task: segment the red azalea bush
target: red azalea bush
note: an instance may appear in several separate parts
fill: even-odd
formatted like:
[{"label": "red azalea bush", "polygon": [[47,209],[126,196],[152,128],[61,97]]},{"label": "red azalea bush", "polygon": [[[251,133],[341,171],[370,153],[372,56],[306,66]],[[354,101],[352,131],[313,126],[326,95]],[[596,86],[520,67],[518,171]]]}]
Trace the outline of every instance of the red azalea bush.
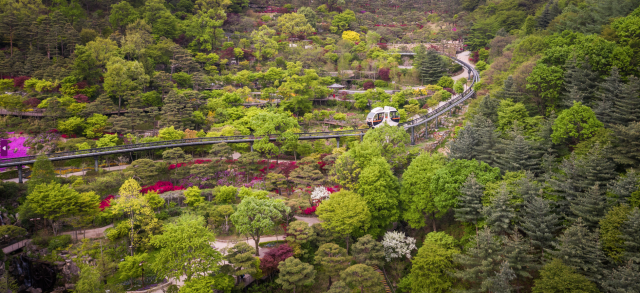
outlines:
[{"label": "red azalea bush", "polygon": [[148,193],[150,191],[154,191],[160,194],[170,191],[180,190],[184,190],[186,189],[183,185],[175,186],[174,187],[173,183],[166,181],[159,181],[154,184],[155,185],[147,186],[146,186],[141,189],[141,193],[144,194]]},{"label": "red azalea bush", "polygon": [[316,206],[312,206],[312,207],[307,208],[302,212],[306,215],[310,215],[315,213],[316,211],[317,206],[316,208]]},{"label": "red azalea bush", "polygon": [[79,94],[72,97],[77,101],[75,102],[82,103],[87,103],[89,102],[89,98],[85,95],[81,94]]},{"label": "red azalea bush", "polygon": [[278,266],[280,262],[285,260],[288,258],[293,256],[293,251],[291,247],[287,244],[283,244],[267,252],[266,252],[265,256],[260,259],[260,268],[265,275],[269,275],[273,273],[278,271]]},{"label": "red azalea bush", "polygon": [[380,68],[378,72],[380,79],[381,79],[388,82],[389,80],[390,82],[390,69],[386,68]]},{"label": "red azalea bush", "polygon": [[14,78],[13,79],[14,83],[14,87],[17,88],[23,89],[24,85],[24,82],[30,79],[32,77],[26,76],[19,76]]},{"label": "red azalea bush", "polygon": [[474,63],[478,62],[479,60],[479,51],[474,51],[470,57],[469,56],[469,61],[473,62]]},{"label": "red azalea bush", "polygon": [[373,89],[375,88],[375,86],[373,82],[373,81],[368,80],[370,81],[366,81],[363,85],[364,90]]},{"label": "red azalea bush", "polygon": [[179,168],[183,166],[189,166],[195,164],[203,164],[213,162],[210,160],[205,160],[197,159],[197,160],[189,162],[183,163],[173,164],[169,165],[168,170],[173,170],[177,168]]},{"label": "red azalea bush", "polygon": [[110,195],[101,201],[101,202],[99,206],[100,210],[103,211],[104,211],[105,208],[110,207],[110,201],[115,198],[113,195]]},{"label": "red azalea bush", "polygon": [[327,191],[331,192],[329,193],[334,193],[340,191],[340,186],[338,185],[336,185],[332,187],[327,187]]},{"label": "red azalea bush", "polygon": [[383,50],[388,50],[388,46],[387,43],[380,43],[379,42],[378,47]]},{"label": "red azalea bush", "polygon": [[37,107],[40,103],[41,101],[38,99],[34,97],[33,97],[23,101],[23,105],[33,108]]}]

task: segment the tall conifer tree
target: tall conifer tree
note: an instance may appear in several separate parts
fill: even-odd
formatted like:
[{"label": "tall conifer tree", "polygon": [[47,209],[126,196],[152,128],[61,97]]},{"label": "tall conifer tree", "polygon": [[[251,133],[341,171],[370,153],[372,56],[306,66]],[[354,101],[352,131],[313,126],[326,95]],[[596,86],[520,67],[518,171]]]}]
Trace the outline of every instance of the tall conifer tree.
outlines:
[{"label": "tall conifer tree", "polygon": [[562,260],[562,262],[571,267],[591,280],[598,283],[602,281],[606,259],[601,247],[600,239],[597,232],[590,232],[581,219],[578,219],[572,226],[565,230],[563,234],[558,238],[559,243],[554,245],[557,249],[548,251],[555,257]]},{"label": "tall conifer tree", "polygon": [[455,209],[455,217],[457,221],[473,223],[476,227],[476,237],[478,234],[477,224],[482,217],[482,206],[483,208],[482,199],[484,190],[484,186],[477,181],[474,174],[472,174],[467,177],[460,190],[462,195],[458,199],[458,203]]},{"label": "tall conifer tree", "polygon": [[533,247],[539,252],[541,256],[539,259],[541,260],[545,250],[553,247],[556,232],[560,230],[560,221],[559,216],[554,213],[551,206],[550,201],[540,197],[534,197],[526,203],[523,209],[523,216],[521,220],[521,229],[526,233],[530,240]]}]

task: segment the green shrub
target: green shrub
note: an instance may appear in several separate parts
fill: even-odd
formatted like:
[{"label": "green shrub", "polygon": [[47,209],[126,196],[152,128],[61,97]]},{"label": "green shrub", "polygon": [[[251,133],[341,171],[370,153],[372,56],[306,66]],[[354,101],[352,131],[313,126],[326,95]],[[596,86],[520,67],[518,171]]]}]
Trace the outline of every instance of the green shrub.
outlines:
[{"label": "green shrub", "polygon": [[278,246],[278,244],[283,244],[287,242],[284,240],[277,240],[275,241],[271,241],[261,242],[260,241],[259,246],[265,248],[263,247],[268,247],[272,248]]},{"label": "green shrub", "polygon": [[476,63],[476,69],[480,72],[481,72],[487,69],[487,63],[483,61],[480,61]]},{"label": "green shrub", "polygon": [[71,244],[71,240],[72,240],[70,235],[60,235],[58,236],[52,237],[50,241],[49,242],[48,248],[50,251],[62,249],[66,247],[70,244]]},{"label": "green shrub", "polygon": [[374,83],[375,87],[387,87],[388,85],[388,83],[382,80],[376,80]]},{"label": "green shrub", "polygon": [[157,219],[162,221],[167,220],[170,216],[167,211],[161,211],[161,212],[156,214]]}]

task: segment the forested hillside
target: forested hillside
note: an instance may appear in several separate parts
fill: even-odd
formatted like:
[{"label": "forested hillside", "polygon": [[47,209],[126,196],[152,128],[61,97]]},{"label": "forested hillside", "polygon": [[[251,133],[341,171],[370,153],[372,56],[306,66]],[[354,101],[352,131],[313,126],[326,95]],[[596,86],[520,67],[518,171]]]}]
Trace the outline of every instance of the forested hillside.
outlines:
[{"label": "forested hillside", "polygon": [[[4,264],[0,277],[1,292],[121,292],[137,290],[189,293],[222,292],[497,292],[640,292],[640,101],[640,0],[418,0],[414,1],[278,0],[0,0],[0,141],[6,149],[0,155],[0,231]],[[123,146],[114,153],[98,149]],[[62,152],[75,152],[61,160]]]}]

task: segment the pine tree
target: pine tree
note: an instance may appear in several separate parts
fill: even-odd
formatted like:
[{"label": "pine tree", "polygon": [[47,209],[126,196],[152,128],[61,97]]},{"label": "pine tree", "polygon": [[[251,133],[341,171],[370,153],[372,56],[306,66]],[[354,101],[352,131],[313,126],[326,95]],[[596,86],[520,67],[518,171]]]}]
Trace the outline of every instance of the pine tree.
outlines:
[{"label": "pine tree", "polygon": [[511,99],[514,103],[516,103],[523,102],[524,96],[519,92],[517,88],[514,80],[512,76],[510,75],[505,79],[502,90],[501,91],[497,93],[497,97],[501,100]]},{"label": "pine tree", "polygon": [[433,50],[428,50],[425,59],[421,64],[421,68],[420,70],[421,74],[421,78],[424,84],[428,84],[433,85],[437,84],[438,80],[444,75],[444,71],[441,60],[440,56]]},{"label": "pine tree", "polygon": [[[598,103],[594,111],[598,119],[608,127],[613,124],[618,124],[625,125],[629,122],[624,119],[624,109],[620,109],[621,105],[625,104],[624,100],[632,97],[637,99],[637,93],[635,97],[630,96],[629,90],[636,86],[635,85],[630,88],[623,82],[617,67],[613,67],[609,76],[600,85],[600,94]],[[637,109],[627,109],[627,111],[637,111]]]},{"label": "pine tree", "polygon": [[192,114],[194,110],[194,106],[191,100],[185,97],[185,95],[172,90],[166,97],[164,106],[162,108],[162,124],[167,127],[170,126],[174,126],[178,129],[193,129],[193,126],[188,119]]},{"label": "pine tree", "polygon": [[613,125],[614,135],[617,142],[613,152],[612,158],[618,163],[628,166],[637,166],[640,162],[640,122],[631,122],[628,126],[618,125]]},{"label": "pine tree", "polygon": [[578,195],[579,196],[570,202],[570,208],[574,216],[570,219],[574,222],[581,218],[587,227],[593,231],[599,227],[599,222],[605,216],[606,202],[603,193],[597,185],[595,185],[586,192]]},{"label": "pine tree", "polygon": [[591,70],[591,66],[586,57],[579,67],[575,57],[568,60],[565,66],[566,69],[564,77],[564,88],[562,95],[564,106],[568,108],[572,106],[574,101],[579,102],[592,107],[598,98],[597,92],[599,79],[599,75],[595,72]]},{"label": "pine tree", "polygon": [[351,250],[356,262],[370,266],[376,266],[381,267],[384,263],[384,249],[382,244],[374,239],[368,233],[366,236],[360,237],[356,243],[352,246]]},{"label": "pine tree", "polygon": [[522,199],[522,203],[517,204],[516,206],[521,213],[523,211],[522,207],[530,200],[536,197],[541,196],[542,192],[542,188],[540,184],[536,181],[535,176],[532,172],[526,171],[524,177],[516,181],[517,188],[515,192],[518,197]]},{"label": "pine tree", "polygon": [[455,209],[455,217],[457,221],[473,223],[476,228],[476,237],[478,234],[477,222],[482,218],[482,207],[483,209],[482,199],[484,190],[484,186],[477,182],[474,174],[470,174],[460,189],[461,195],[458,199],[458,203]]},{"label": "pine tree", "polygon": [[629,199],[632,193],[639,189],[640,174],[633,169],[629,169],[625,175],[621,175],[617,177],[616,181],[609,185],[607,191],[615,196],[615,200],[617,201],[617,204],[629,204]]},{"label": "pine tree", "polygon": [[115,110],[115,106],[112,101],[107,94],[102,94],[93,102],[88,104],[86,108],[83,110],[82,115],[88,117],[94,114],[103,114],[112,112]]},{"label": "pine tree", "polygon": [[590,232],[581,219],[578,219],[572,226],[565,230],[563,234],[558,238],[559,243],[554,245],[557,250],[548,250],[549,253],[591,280],[597,283],[601,282],[604,271],[604,264],[606,260],[605,256],[601,248],[601,244],[597,232]]},{"label": "pine tree", "polygon": [[509,293],[513,291],[514,287],[510,284],[511,280],[515,279],[516,275],[512,269],[511,270],[510,262],[506,261],[501,264],[500,271],[496,273],[495,277],[490,278],[489,284],[488,288],[490,292],[501,293]]},{"label": "pine tree", "polygon": [[501,171],[506,172],[515,172],[523,170],[535,173],[537,174],[541,172],[540,167],[540,161],[529,142],[525,140],[522,135],[518,135],[512,140],[500,140],[504,152],[498,155],[496,160]]},{"label": "pine tree", "polygon": [[10,56],[13,56],[14,50],[14,43],[17,37],[17,32],[19,29],[19,24],[15,15],[10,7],[6,12],[0,15],[0,33],[7,37],[9,41],[10,45]]},{"label": "pine tree", "polygon": [[456,138],[448,143],[449,153],[449,157],[455,159],[461,159],[470,160],[474,158],[476,154],[473,151],[476,146],[478,142],[477,140],[475,127],[471,124],[468,124],[458,132]]},{"label": "pine tree", "polygon": [[625,252],[624,257],[629,260],[640,263],[640,210],[636,206],[628,216],[628,220],[624,222],[620,229],[621,234],[620,237],[624,240],[624,244]]},{"label": "pine tree", "polygon": [[482,99],[477,109],[477,114],[483,116],[487,118],[495,124],[498,120],[498,115],[497,111],[500,103],[500,101],[491,97],[490,95],[485,95]]},{"label": "pine tree", "polygon": [[516,227],[511,237],[507,237],[503,240],[504,246],[504,253],[506,261],[509,263],[511,268],[515,274],[516,280],[518,287],[522,286],[533,277],[529,272],[536,270],[538,266],[536,263],[536,259],[533,254],[533,250],[530,241],[522,237]]},{"label": "pine tree", "polygon": [[623,293],[632,292],[640,292],[640,266],[632,261],[629,261],[627,264],[606,272],[604,280],[602,284],[603,289],[607,292]]},{"label": "pine tree", "polygon": [[597,185],[602,188],[615,179],[617,175],[615,163],[610,158],[610,150],[609,146],[602,147],[597,142],[582,159],[579,160],[579,170],[582,175],[582,181],[581,186],[582,190],[586,190],[595,185]]},{"label": "pine tree", "polygon": [[492,121],[480,115],[476,115],[473,120],[473,124],[476,130],[476,136],[478,142],[473,150],[476,159],[483,162],[493,166],[494,165],[495,149],[496,141],[497,143],[498,133],[494,130],[496,130],[495,126]]},{"label": "pine tree", "polygon": [[512,225],[512,221],[515,217],[515,212],[514,208],[510,202],[511,198],[507,190],[505,185],[503,185],[498,192],[498,195],[491,200],[491,205],[484,207],[483,212],[486,224],[497,234],[507,234],[511,229]]},{"label": "pine tree", "polygon": [[556,232],[560,230],[560,221],[559,216],[554,213],[550,204],[550,201],[540,197],[534,197],[526,203],[523,209],[524,210],[520,228],[525,232],[530,240],[533,247],[543,256],[545,250],[552,249]]},{"label": "pine tree", "polygon": [[630,123],[640,121],[640,98],[637,96],[640,91],[640,79],[630,75],[628,83],[623,86],[619,96],[614,97],[611,116],[613,123],[627,126]]},{"label": "pine tree", "polygon": [[31,47],[28,53],[27,58],[25,61],[24,65],[23,70],[26,76],[33,76],[33,74],[37,71],[41,69],[42,61],[43,56],[40,53],[35,47]]},{"label": "pine tree", "polygon": [[551,194],[558,198],[556,205],[560,212],[567,218],[574,218],[569,204],[574,201],[579,195],[587,191],[596,184],[602,190],[615,176],[615,166],[602,154],[603,150],[597,145],[583,158],[578,158],[573,152],[569,158],[564,159],[558,167],[558,171],[553,172],[549,177],[547,182],[551,188]]},{"label": "pine tree", "polygon": [[453,260],[462,268],[456,271],[454,275],[469,285],[467,292],[486,292],[491,282],[491,278],[495,276],[495,273],[499,271],[504,258],[500,254],[501,249],[499,244],[489,228],[485,227],[475,239],[476,245],[472,246],[463,254],[455,255]]},{"label": "pine tree", "polygon": [[73,54],[75,50],[75,46],[79,44],[80,42],[80,38],[79,34],[73,27],[70,23],[66,23],[64,30],[65,30],[65,43],[67,44],[67,48],[69,52],[69,55]]},{"label": "pine tree", "polygon": [[549,24],[553,19],[553,17],[551,14],[551,8],[550,10],[551,5],[551,1],[546,4],[546,5],[542,13],[538,19],[537,18],[538,27],[541,29],[546,29]]}]

